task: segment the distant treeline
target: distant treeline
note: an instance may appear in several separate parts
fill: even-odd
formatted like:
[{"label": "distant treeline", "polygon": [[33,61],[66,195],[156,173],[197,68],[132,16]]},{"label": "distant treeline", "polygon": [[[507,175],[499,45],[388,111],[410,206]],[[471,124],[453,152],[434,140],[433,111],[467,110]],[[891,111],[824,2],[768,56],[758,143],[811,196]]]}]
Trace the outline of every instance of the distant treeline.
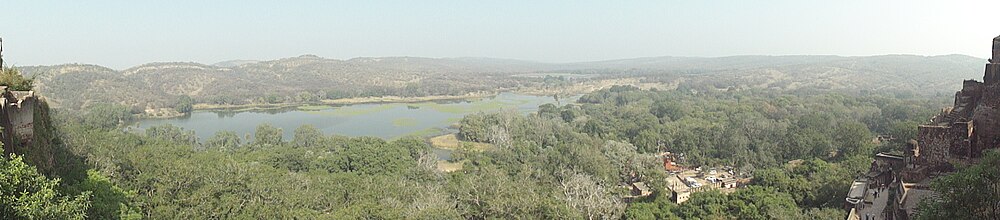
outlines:
[{"label": "distant treeline", "polygon": [[[877,93],[907,91],[917,95],[949,95],[959,87],[953,82],[980,77],[983,59],[959,55],[924,57],[918,56],[894,55],[863,57],[812,56],[742,56],[715,58],[662,57],[566,64],[555,64],[489,59],[438,59],[403,57],[338,60],[307,56],[241,64],[236,66],[216,66],[193,63],[152,63],[124,70],[115,70],[99,66],[76,64],[22,67],[24,74],[35,77],[39,90],[59,108],[72,109],[88,108],[94,103],[115,103],[125,105],[134,113],[140,113],[147,109],[176,108],[184,104],[183,97],[190,97],[195,104],[235,105],[315,102],[322,99],[389,96],[413,97],[443,95],[463,95],[473,92],[491,92],[529,88],[552,88],[592,80],[627,78],[640,78],[646,83],[661,83],[671,88],[678,87],[686,90],[769,89],[789,91],[808,89],[829,92],[873,91]],[[550,73],[560,75],[574,75],[587,77],[519,77],[524,74],[543,75]]]}]

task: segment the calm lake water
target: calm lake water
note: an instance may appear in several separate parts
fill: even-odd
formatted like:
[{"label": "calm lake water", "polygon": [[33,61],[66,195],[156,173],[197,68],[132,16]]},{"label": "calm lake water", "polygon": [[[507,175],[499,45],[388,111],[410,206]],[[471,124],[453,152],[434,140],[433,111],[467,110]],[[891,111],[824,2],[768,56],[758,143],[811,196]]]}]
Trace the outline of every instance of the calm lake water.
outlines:
[{"label": "calm lake water", "polygon": [[291,109],[261,112],[197,111],[185,117],[168,119],[148,119],[139,121],[135,127],[140,131],[153,126],[171,124],[189,130],[194,130],[201,141],[206,140],[217,132],[226,130],[235,132],[241,136],[252,135],[255,128],[260,124],[266,123],[283,129],[285,140],[290,140],[295,129],[303,125],[313,125],[328,135],[335,134],[349,136],[370,136],[391,139],[407,136],[427,136],[455,131],[448,127],[456,123],[465,115],[480,112],[494,112],[509,109],[514,109],[522,113],[535,112],[539,105],[549,103],[564,104],[576,101],[580,96],[561,98],[558,102],[553,96],[538,96],[503,93],[494,97],[457,101],[405,103],[362,104],[342,106],[313,106]]}]

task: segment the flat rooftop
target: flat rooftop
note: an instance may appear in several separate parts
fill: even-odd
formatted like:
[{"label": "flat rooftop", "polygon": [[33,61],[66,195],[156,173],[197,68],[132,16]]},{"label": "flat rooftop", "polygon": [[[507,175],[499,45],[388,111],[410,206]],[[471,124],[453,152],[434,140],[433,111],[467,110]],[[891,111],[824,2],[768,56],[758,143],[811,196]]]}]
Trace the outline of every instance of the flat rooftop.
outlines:
[{"label": "flat rooftop", "polygon": [[723,171],[722,169],[710,169],[706,171],[686,170],[668,176],[667,181],[668,186],[672,191],[679,192],[698,191],[702,190],[717,189],[727,192],[734,190],[729,188],[719,187],[724,183],[731,183],[740,180],[736,176],[727,171]]},{"label": "flat rooftop", "polygon": [[905,210],[907,214],[912,216],[916,211],[917,207],[922,200],[936,196],[936,192],[926,188],[928,186],[923,184],[917,183],[903,183],[903,193],[901,197],[899,207],[901,207]]},{"label": "flat rooftop", "polygon": [[849,192],[846,199],[848,203],[857,204],[864,200],[867,189],[868,183],[865,181],[854,181],[851,185]]}]

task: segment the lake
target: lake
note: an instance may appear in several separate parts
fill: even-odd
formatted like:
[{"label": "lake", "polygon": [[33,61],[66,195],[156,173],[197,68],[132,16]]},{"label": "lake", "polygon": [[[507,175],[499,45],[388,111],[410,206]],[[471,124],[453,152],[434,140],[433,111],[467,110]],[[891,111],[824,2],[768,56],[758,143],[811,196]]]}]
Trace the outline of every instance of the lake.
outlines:
[{"label": "lake", "polygon": [[329,135],[334,134],[348,136],[372,136],[387,139],[393,139],[406,136],[418,136],[423,137],[456,131],[450,126],[459,122],[465,115],[481,112],[494,112],[511,109],[524,113],[535,112],[539,106],[547,103],[564,104],[577,100],[580,96],[574,96],[557,100],[551,96],[538,96],[509,93],[502,93],[496,96],[469,100],[410,103],[391,103],[361,104],[341,106],[307,106],[284,110],[239,112],[227,111],[196,111],[184,117],[167,119],[142,119],[134,127],[140,131],[153,126],[171,124],[189,130],[194,130],[201,141],[206,140],[217,132],[226,130],[235,132],[241,136],[251,135],[258,125],[266,123],[283,129],[285,140],[291,140],[294,130],[303,125],[312,125]]}]

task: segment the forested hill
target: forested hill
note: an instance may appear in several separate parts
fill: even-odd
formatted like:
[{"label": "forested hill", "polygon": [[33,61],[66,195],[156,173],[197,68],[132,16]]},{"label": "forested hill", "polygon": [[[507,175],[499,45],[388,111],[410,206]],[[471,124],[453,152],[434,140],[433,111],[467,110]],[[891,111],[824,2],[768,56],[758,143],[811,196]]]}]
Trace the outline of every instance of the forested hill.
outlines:
[{"label": "forested hill", "polygon": [[[785,89],[813,88],[843,90],[902,90],[949,94],[959,88],[955,81],[976,78],[981,74],[983,59],[961,55],[931,56],[894,55],[859,57],[821,56],[740,56],[713,58],[659,57],[576,63],[547,63],[485,58],[429,58],[407,57],[357,58],[346,60],[330,59],[309,55],[296,57],[267,61],[236,60],[212,65],[179,62],[146,64],[122,70],[117,70],[96,65],[74,64],[21,67],[25,75],[37,77],[37,90],[50,98],[54,107],[76,109],[102,102],[115,102],[131,107],[136,113],[146,109],[171,108],[178,105],[183,96],[191,97],[197,103],[224,105],[315,102],[326,99],[395,95],[400,96],[464,95],[474,92],[494,92],[572,84],[584,81],[630,78],[672,86],[712,87],[720,90],[735,87],[751,87]],[[525,73],[563,73],[565,83],[551,84],[538,74]]]}]

